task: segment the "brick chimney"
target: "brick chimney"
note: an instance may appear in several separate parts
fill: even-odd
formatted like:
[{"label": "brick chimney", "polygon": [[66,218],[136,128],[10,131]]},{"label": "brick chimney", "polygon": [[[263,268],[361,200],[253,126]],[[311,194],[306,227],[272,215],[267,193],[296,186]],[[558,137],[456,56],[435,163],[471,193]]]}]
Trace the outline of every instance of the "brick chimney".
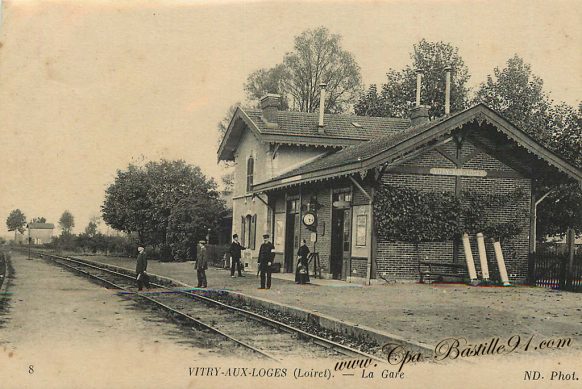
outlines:
[{"label": "brick chimney", "polygon": [[450,113],[450,108],[451,102],[450,104],[451,90],[451,73],[452,67],[450,66],[446,66],[444,70],[445,70],[445,78],[446,82],[445,87],[445,115],[449,115]]},{"label": "brick chimney", "polygon": [[415,107],[411,109],[409,113],[411,122],[411,126],[414,126],[425,123],[429,121],[429,116],[428,111],[430,107],[421,105],[421,91],[422,79],[423,71],[420,69],[416,69],[416,98]]},{"label": "brick chimney", "polygon": [[321,83],[319,84],[320,88],[320,99],[319,112],[318,129],[318,133],[323,135],[325,132],[324,115],[325,103],[326,83]]},{"label": "brick chimney", "polygon": [[266,123],[277,124],[277,114],[281,105],[281,96],[277,94],[267,94],[260,99],[260,105],[262,112],[262,116]]},{"label": "brick chimney", "polygon": [[430,107],[420,105],[422,106],[415,106],[415,107],[411,109],[409,114],[411,122],[411,126],[415,126],[420,124],[427,123],[429,120],[429,114],[428,112]]}]

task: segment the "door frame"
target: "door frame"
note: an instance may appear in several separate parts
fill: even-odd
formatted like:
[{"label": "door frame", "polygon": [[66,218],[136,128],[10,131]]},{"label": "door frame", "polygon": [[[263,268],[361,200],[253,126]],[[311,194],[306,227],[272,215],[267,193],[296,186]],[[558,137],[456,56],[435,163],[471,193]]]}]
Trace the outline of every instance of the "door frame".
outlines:
[{"label": "door frame", "polygon": [[[334,245],[338,245],[339,249],[341,268],[339,275],[336,279],[347,280],[347,279],[351,261],[352,219],[351,221],[353,211],[351,205],[353,193],[352,188],[346,187],[348,188],[339,188],[332,190],[331,199],[331,228],[332,228],[330,240],[331,240],[330,261],[330,276],[334,277],[331,264],[335,253]],[[345,194],[343,193],[351,195],[348,201],[343,205],[335,208],[334,205],[336,195]],[[348,219],[349,227],[348,232],[349,236],[348,247],[347,251],[344,250],[346,242],[344,240],[344,232],[346,224],[346,216]],[[341,226],[336,226],[337,212],[342,212],[342,219]],[[334,237],[340,236],[341,243],[334,242]],[[335,230],[339,228],[339,231]]]}]

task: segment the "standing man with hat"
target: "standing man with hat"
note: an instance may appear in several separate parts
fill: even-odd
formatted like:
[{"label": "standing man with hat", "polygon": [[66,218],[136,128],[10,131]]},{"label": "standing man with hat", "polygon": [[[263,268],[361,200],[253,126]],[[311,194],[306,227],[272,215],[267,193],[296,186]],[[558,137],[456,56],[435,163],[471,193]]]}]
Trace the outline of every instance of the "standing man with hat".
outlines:
[{"label": "standing man with hat", "polygon": [[241,277],[243,276],[241,270],[242,266],[241,261],[241,251],[246,249],[239,242],[237,233],[233,235],[233,240],[230,247],[231,263],[231,277],[235,277],[234,273],[236,268],[238,272],[238,276]]},{"label": "standing man with hat", "polygon": [[260,247],[258,261],[259,273],[260,271],[261,287],[258,289],[265,289],[265,280],[266,282],[266,289],[270,289],[271,285],[271,266],[273,262],[274,256],[274,246],[269,240],[269,234],[264,234],[263,237],[264,241]]},{"label": "standing man with hat", "polygon": [[197,271],[197,282],[198,280],[197,288],[207,288],[207,281],[205,271],[208,268],[207,264],[205,240],[199,241],[199,246],[197,250],[197,259],[195,264],[195,268]]},{"label": "standing man with hat", "polygon": [[150,288],[149,281],[149,277],[146,271],[147,269],[147,259],[145,255],[145,251],[144,247],[139,246],[138,249],[138,253],[136,267],[136,277],[138,289],[140,291],[142,290],[144,285],[149,289]]}]

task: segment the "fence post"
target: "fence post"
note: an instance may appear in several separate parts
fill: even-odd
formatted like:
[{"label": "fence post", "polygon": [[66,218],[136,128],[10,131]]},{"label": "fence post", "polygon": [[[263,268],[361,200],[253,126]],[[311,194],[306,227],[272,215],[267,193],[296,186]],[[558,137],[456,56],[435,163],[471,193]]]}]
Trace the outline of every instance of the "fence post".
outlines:
[{"label": "fence post", "polygon": [[528,255],[528,278],[527,283],[530,285],[535,286],[536,284],[536,273],[535,269],[536,265],[536,252],[530,252]]},{"label": "fence post", "polygon": [[567,234],[568,258],[568,263],[566,273],[566,288],[564,289],[570,290],[572,287],[572,283],[574,275],[574,262],[575,240],[575,231],[573,228],[569,228]]}]

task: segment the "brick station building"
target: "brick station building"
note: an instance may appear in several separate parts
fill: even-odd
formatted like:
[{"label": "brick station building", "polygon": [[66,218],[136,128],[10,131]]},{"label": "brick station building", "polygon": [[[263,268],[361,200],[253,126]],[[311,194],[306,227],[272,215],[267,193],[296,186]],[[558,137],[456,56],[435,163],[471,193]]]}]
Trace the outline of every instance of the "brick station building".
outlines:
[{"label": "brick station building", "polygon": [[[543,146],[498,114],[483,104],[430,121],[427,107],[419,106],[413,109],[409,119],[381,118],[336,114],[324,114],[279,111],[279,95],[267,95],[261,101],[261,109],[237,108],[218,152],[219,159],[236,162],[233,198],[233,232],[241,236],[242,244],[248,248],[245,261],[251,269],[255,266],[262,233],[270,233],[277,252],[275,261],[281,263],[283,271],[292,272],[296,265],[296,253],[302,239],[307,239],[309,249],[319,254],[323,277],[359,282],[380,278],[415,280],[419,274],[418,258],[447,263],[464,260],[462,248],[457,241],[422,242],[417,245],[410,242],[384,238],[374,220],[374,207],[378,193],[387,186],[413,189],[423,193],[512,193],[519,187],[524,196],[518,201],[494,211],[488,217],[504,221],[508,212],[521,211],[525,225],[521,232],[502,244],[507,270],[512,282],[521,282],[527,279],[529,246],[535,232],[532,188],[539,173],[551,171],[582,183],[582,172]],[[490,270],[494,279],[497,271],[492,249],[487,247]],[[480,270],[475,247],[476,270]]]}]

